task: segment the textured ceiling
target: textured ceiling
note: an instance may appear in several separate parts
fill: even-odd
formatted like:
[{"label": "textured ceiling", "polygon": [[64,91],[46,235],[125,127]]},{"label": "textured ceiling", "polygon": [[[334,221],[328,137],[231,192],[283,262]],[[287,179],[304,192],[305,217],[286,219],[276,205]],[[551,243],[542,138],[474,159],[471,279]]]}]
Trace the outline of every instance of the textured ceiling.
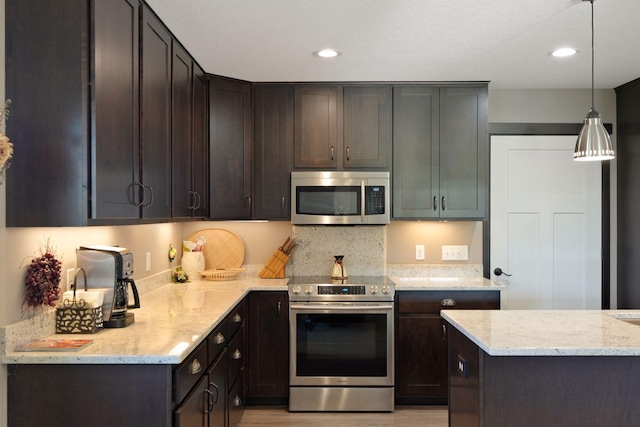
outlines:
[{"label": "textured ceiling", "polygon": [[[582,0],[146,0],[207,72],[255,82],[302,81],[489,81],[492,88],[588,88],[591,84],[591,4]],[[595,88],[613,88],[640,76],[640,0],[596,0],[595,5]],[[573,46],[579,53],[569,58],[554,58],[549,53],[560,46]],[[332,59],[319,59],[311,53],[328,47],[341,51],[343,55]]]}]

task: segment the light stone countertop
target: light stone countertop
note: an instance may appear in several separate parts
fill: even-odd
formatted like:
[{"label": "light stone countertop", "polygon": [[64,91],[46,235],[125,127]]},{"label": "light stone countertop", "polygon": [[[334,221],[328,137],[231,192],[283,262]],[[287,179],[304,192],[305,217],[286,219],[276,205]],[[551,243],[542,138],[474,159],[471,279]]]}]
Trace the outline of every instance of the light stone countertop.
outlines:
[{"label": "light stone countertop", "polygon": [[141,308],[132,310],[135,315],[135,322],[128,327],[117,329],[106,329],[94,334],[54,334],[48,338],[55,339],[68,338],[77,339],[86,338],[95,340],[92,344],[78,351],[72,352],[17,352],[8,347],[0,362],[7,364],[16,363],[25,364],[179,364],[193,351],[248,292],[257,290],[286,291],[288,279],[241,278],[233,281],[196,281],[180,284],[169,284],[146,294],[141,299]]},{"label": "light stone countertop", "polygon": [[507,290],[507,285],[481,277],[472,276],[454,277],[406,277],[389,277],[396,284],[396,291],[411,290]]},{"label": "light stone countertop", "polygon": [[[13,350],[19,337],[7,338],[5,354],[0,355],[0,363],[40,364],[44,363],[59,364],[81,363],[86,364],[179,364],[198,346],[217,325],[250,291],[266,290],[275,291],[286,291],[288,279],[262,279],[255,277],[242,277],[232,281],[194,281],[182,284],[168,284],[141,295],[141,308],[132,310],[135,316],[135,322],[126,328],[116,329],[106,329],[96,334],[81,335],[77,334],[54,334],[46,338],[55,339],[70,338],[75,339],[86,338],[95,340],[92,344],[77,352],[17,352]],[[390,277],[396,285],[396,290],[504,290],[505,286],[480,277],[404,277]]]},{"label": "light stone countertop", "polygon": [[488,354],[492,356],[640,356],[640,325],[628,323],[620,319],[640,320],[640,311],[557,310],[443,310],[440,315]]}]

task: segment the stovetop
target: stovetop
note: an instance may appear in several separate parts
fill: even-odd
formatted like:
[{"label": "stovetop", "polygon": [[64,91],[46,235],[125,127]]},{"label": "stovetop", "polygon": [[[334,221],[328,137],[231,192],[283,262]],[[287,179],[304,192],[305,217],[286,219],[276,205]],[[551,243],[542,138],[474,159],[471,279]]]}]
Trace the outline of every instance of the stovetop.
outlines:
[{"label": "stovetop", "polygon": [[289,280],[288,291],[290,301],[393,301],[395,293],[395,285],[387,276],[355,276],[344,279],[333,279],[329,276],[294,276]]}]

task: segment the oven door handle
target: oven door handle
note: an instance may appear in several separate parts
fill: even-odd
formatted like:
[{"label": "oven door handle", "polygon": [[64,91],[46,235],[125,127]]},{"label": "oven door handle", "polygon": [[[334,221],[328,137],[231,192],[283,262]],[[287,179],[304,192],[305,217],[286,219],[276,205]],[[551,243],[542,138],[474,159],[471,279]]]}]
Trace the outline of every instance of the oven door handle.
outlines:
[{"label": "oven door handle", "polygon": [[295,310],[311,311],[326,310],[347,311],[388,310],[393,310],[393,304],[360,305],[326,305],[304,304],[290,304],[290,309]]}]

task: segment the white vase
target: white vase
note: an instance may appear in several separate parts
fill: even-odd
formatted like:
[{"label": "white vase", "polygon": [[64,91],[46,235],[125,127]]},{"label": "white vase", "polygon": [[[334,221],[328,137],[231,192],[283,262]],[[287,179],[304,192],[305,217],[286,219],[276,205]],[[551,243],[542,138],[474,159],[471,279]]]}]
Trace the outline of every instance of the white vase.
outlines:
[{"label": "white vase", "polygon": [[200,252],[184,252],[182,258],[182,267],[188,276],[190,280],[200,280],[201,276],[199,272],[205,270],[205,260],[203,252],[199,251]]}]

